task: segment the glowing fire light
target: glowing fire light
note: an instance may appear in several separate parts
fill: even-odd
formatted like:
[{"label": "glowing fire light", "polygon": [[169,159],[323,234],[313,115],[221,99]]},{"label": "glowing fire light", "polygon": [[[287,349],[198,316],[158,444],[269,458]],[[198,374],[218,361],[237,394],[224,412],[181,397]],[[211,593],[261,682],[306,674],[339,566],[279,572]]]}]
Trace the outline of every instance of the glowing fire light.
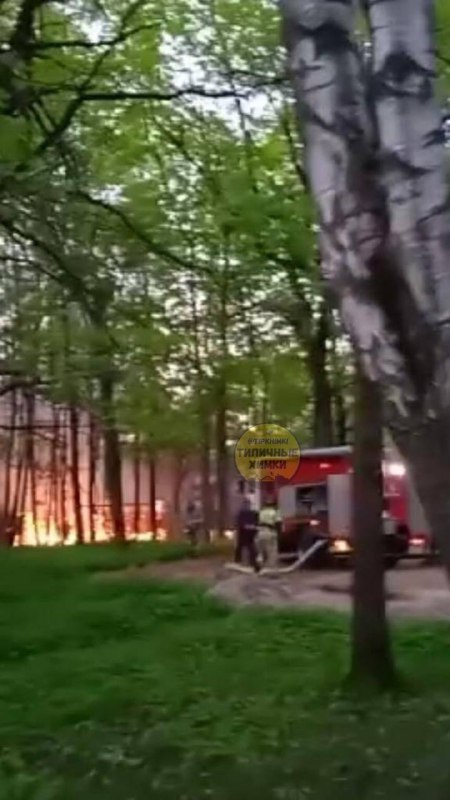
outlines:
[{"label": "glowing fire light", "polygon": [[[69,530],[66,536],[62,534],[54,518],[44,519],[38,516],[35,521],[31,512],[25,512],[23,516],[23,525],[21,535],[15,539],[15,546],[48,546],[75,545],[77,542],[76,529],[74,521],[69,521]],[[167,530],[163,528],[158,528],[155,534],[151,531],[127,532],[126,537],[127,541],[166,541],[168,537]],[[113,541],[113,534],[107,530],[101,517],[97,516],[95,520],[95,536],[91,540],[90,531],[86,532],[85,538],[86,542],[94,541],[97,543]]]}]

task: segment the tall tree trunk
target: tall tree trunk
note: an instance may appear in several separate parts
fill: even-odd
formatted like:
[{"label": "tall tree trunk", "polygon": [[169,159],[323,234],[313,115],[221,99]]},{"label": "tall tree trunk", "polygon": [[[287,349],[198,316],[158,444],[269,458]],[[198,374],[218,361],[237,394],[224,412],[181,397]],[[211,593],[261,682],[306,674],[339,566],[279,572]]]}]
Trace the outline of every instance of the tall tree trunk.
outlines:
[{"label": "tall tree trunk", "polygon": [[202,508],[205,536],[209,539],[213,521],[213,505],[211,493],[211,431],[209,402],[205,388],[205,378],[201,352],[202,353],[198,310],[197,305],[199,295],[194,281],[189,282],[189,296],[193,327],[193,354],[197,380],[198,408],[201,430],[201,449],[200,453],[201,469],[201,490]]},{"label": "tall tree trunk", "polygon": [[122,470],[121,450],[118,431],[116,425],[114,406],[114,381],[110,373],[104,372],[100,377],[100,389],[103,417],[104,443],[104,468],[106,493],[110,504],[113,534],[115,539],[120,542],[126,542],[125,523],[123,509]]},{"label": "tall tree trunk", "polygon": [[61,432],[60,465],[59,474],[59,480],[58,525],[63,543],[65,542],[70,532],[70,528],[67,516],[67,488],[66,484],[67,480],[68,449],[67,444],[67,418],[63,411],[60,430]]},{"label": "tall tree trunk", "polygon": [[11,495],[11,479],[12,465],[14,454],[16,435],[15,426],[16,428],[17,404],[16,390],[11,393],[10,420],[10,427],[5,457],[5,478],[3,506],[5,520],[9,520],[11,517],[10,499]]},{"label": "tall tree trunk", "polygon": [[181,532],[182,524],[181,493],[182,486],[185,476],[185,464],[186,460],[184,454],[177,454],[174,469],[174,477],[172,499],[173,523],[173,528],[172,533],[177,535]]},{"label": "tall tree trunk", "polygon": [[72,403],[69,409],[70,442],[71,448],[70,470],[72,490],[72,498],[75,523],[77,544],[84,544],[84,533],[83,516],[81,500],[80,473],[79,444],[79,413],[77,407]]},{"label": "tall tree trunk", "polygon": [[96,478],[97,462],[98,440],[96,422],[93,414],[90,412],[89,419],[89,496],[88,500],[89,508],[89,525],[90,541],[96,541],[96,507],[95,496]]},{"label": "tall tree trunk", "polygon": [[309,178],[320,216],[322,268],[338,299],[343,323],[354,344],[366,376],[383,388],[386,413],[393,438],[409,465],[448,573],[450,574],[450,377],[450,272],[447,267],[450,220],[442,115],[434,95],[434,50],[431,0],[385,2],[365,0],[371,30],[373,61],[370,75],[354,43],[354,3],[281,0],[285,37],[306,145]]},{"label": "tall tree trunk", "polygon": [[340,385],[336,385],[334,388],[334,407],[335,425],[334,425],[336,433],[335,438],[336,445],[343,445],[347,443],[348,437],[348,423],[344,392]]},{"label": "tall tree trunk", "polygon": [[16,472],[16,477],[14,487],[14,493],[12,498],[11,509],[6,531],[6,545],[12,547],[18,537],[21,544],[22,542],[24,523],[23,516],[24,510],[22,502],[24,491],[26,495],[26,485],[23,491],[23,483],[25,480],[26,470],[26,466],[24,458],[20,456]]},{"label": "tall tree trunk", "polygon": [[139,435],[136,433],[135,442],[135,449],[133,462],[134,486],[134,520],[133,527],[135,533],[141,533],[141,459],[139,447]]},{"label": "tall tree trunk", "polygon": [[210,438],[211,436],[209,415],[205,409],[201,422],[202,428],[202,438],[200,456],[201,480],[201,486],[202,506],[205,536],[208,542],[210,538],[210,533],[213,526],[212,521],[213,516],[211,484],[211,445]]},{"label": "tall tree trunk", "polygon": [[59,425],[59,412],[55,405],[52,411],[53,422],[52,431],[52,437],[50,445],[50,462],[49,489],[48,502],[46,514],[46,534],[48,539],[50,532],[52,522],[57,526],[58,510],[58,445],[60,436]]},{"label": "tall tree trunk", "polygon": [[36,468],[34,438],[34,418],[35,404],[33,394],[26,395],[26,452],[27,474],[29,478],[30,486],[30,500],[35,539],[37,544],[40,544],[38,528],[37,499],[36,472]]},{"label": "tall tree trunk", "polygon": [[152,533],[154,539],[157,535],[156,489],[156,458],[151,452],[148,459],[149,477],[149,518],[150,530]]},{"label": "tall tree trunk", "polygon": [[[20,505],[22,494],[22,478],[24,470],[25,460],[24,453],[21,447],[21,436],[16,437],[10,455],[10,466],[11,468],[15,453],[18,458],[17,468],[13,471],[10,467],[9,474],[8,503],[5,507],[4,524],[1,534],[1,544],[11,548],[14,545],[16,537],[20,535],[23,529],[23,517],[20,516],[22,510]],[[17,413],[17,404],[15,408],[14,418],[16,419]],[[14,479],[12,482],[12,471],[14,475]]]},{"label": "tall tree trunk", "polygon": [[[354,16],[354,3],[343,4],[328,0],[313,5],[307,0],[280,0],[283,13],[285,39],[290,59],[291,72],[300,120],[306,141],[307,164],[311,188],[317,202],[320,218],[321,265],[325,277],[339,302],[342,319],[369,377],[378,380],[384,377],[400,385],[405,372],[401,354],[397,350],[388,326],[391,321],[377,303],[375,277],[381,281],[385,277],[386,243],[389,235],[388,222],[382,193],[376,182],[373,164],[375,156],[372,118],[366,103],[366,90],[361,58],[353,40]],[[385,287],[393,300],[392,286]]]},{"label": "tall tree trunk", "polygon": [[447,344],[450,327],[450,283],[448,265],[448,238],[450,234],[450,220],[448,194],[448,156],[446,151],[441,109],[434,90],[435,56],[433,0],[415,0],[413,7],[407,0],[391,2],[364,0],[368,15],[372,46],[371,82],[377,89],[373,95],[380,149],[384,157],[381,164],[383,185],[386,191],[391,235],[399,252],[402,274],[416,309],[430,321],[436,314],[446,334],[445,340]]},{"label": "tall tree trunk", "polygon": [[353,492],[353,510],[354,566],[351,677],[354,682],[367,683],[382,688],[391,686],[394,678],[394,671],[385,603],[382,515],[383,509],[383,487],[382,464],[383,445],[382,426],[382,404],[378,387],[358,373],[356,393]]},{"label": "tall tree trunk", "polygon": [[315,446],[331,446],[334,440],[333,431],[332,406],[332,392],[330,378],[327,369],[327,343],[329,334],[327,312],[326,308],[322,308],[316,329],[312,335],[309,353],[309,367],[312,380],[313,394],[313,442]]},{"label": "tall tree trunk", "polygon": [[[30,467],[28,458],[26,455],[20,466],[19,479],[17,489],[17,513],[15,516],[20,519],[19,526],[20,524],[21,543],[23,539],[24,525],[27,503],[27,499],[30,471]],[[16,535],[15,526],[12,535],[11,546],[14,542],[14,536]],[[36,540],[36,531],[34,531],[35,535]]]},{"label": "tall tree trunk", "polygon": [[223,391],[218,397],[218,401],[216,411],[216,465],[217,487],[217,529],[219,536],[223,535],[227,525],[228,499],[228,456],[226,444],[227,440],[226,409],[225,394]]}]

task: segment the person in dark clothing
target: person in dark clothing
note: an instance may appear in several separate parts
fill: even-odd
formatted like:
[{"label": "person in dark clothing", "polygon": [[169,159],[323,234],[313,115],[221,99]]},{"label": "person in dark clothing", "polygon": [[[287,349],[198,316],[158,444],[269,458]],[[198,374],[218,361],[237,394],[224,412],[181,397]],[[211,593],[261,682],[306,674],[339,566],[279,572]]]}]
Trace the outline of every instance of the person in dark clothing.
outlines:
[{"label": "person in dark clothing", "polygon": [[202,516],[199,508],[192,500],[188,504],[186,511],[186,519],[185,523],[187,536],[190,543],[194,546],[198,544],[199,536],[202,525]]},{"label": "person in dark clothing", "polygon": [[236,536],[235,563],[242,563],[244,551],[247,551],[249,563],[256,570],[258,569],[257,552],[255,541],[258,529],[258,515],[256,511],[252,510],[250,502],[245,499],[236,519]]}]

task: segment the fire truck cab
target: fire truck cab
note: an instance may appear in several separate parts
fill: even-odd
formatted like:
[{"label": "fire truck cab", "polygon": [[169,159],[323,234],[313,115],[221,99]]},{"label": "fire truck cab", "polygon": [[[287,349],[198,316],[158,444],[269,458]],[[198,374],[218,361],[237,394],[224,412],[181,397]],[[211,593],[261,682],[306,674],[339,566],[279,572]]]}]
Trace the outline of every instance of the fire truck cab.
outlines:
[{"label": "fire truck cab", "polygon": [[[281,517],[280,550],[286,552],[296,552],[318,538],[327,540],[322,552],[337,559],[348,559],[352,552],[351,509],[352,474],[352,447],[333,447],[303,451],[296,473],[290,481],[269,486],[261,485],[262,495],[275,492]],[[427,556],[431,549],[431,539],[420,504],[408,478],[405,466],[392,454],[386,452],[383,467],[384,493],[384,548],[387,565],[394,566],[400,558]]]}]

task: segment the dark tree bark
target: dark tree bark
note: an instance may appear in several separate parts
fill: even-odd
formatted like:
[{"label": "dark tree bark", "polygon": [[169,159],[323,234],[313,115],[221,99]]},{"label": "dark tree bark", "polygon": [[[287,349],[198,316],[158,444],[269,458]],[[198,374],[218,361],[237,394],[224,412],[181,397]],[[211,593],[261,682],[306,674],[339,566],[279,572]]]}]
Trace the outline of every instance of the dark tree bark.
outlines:
[{"label": "dark tree bark", "polygon": [[200,457],[201,475],[201,487],[202,505],[205,536],[208,542],[212,526],[212,520],[213,514],[212,503],[211,480],[211,445],[210,438],[211,436],[209,416],[205,408],[202,420],[202,437]]},{"label": "dark tree bark", "polygon": [[227,528],[228,492],[228,456],[226,444],[227,438],[226,411],[225,396],[223,393],[218,399],[216,414],[216,466],[217,488],[217,530],[220,537]]},{"label": "dark tree bark", "polygon": [[95,498],[96,476],[98,453],[98,436],[96,422],[92,413],[89,415],[89,496],[88,500],[89,508],[89,527],[90,541],[96,541],[96,503]]},{"label": "dark tree bark", "polygon": [[77,407],[71,403],[69,410],[70,442],[71,449],[70,470],[72,490],[72,499],[75,522],[77,544],[84,544],[84,530],[82,506],[81,496],[80,475],[79,442],[79,415]]},{"label": "dark tree bark", "polygon": [[6,526],[10,524],[13,518],[11,505],[12,471],[12,464],[15,450],[16,434],[15,430],[17,411],[17,401],[16,390],[11,394],[10,417],[10,427],[5,456],[5,479],[3,503],[3,516]]},{"label": "dark tree bark", "polygon": [[100,377],[100,390],[103,418],[104,442],[104,468],[106,493],[110,504],[112,525],[114,538],[120,542],[126,542],[125,523],[123,509],[122,474],[122,465],[119,435],[116,425],[114,406],[114,381],[112,376],[105,371]]},{"label": "dark tree bark", "polygon": [[49,486],[48,501],[46,513],[46,527],[47,539],[49,536],[52,519],[57,525],[58,513],[58,446],[60,437],[59,424],[59,413],[55,405],[52,412],[53,420],[52,438],[50,445],[49,482]]},{"label": "dark tree bark", "polygon": [[67,473],[68,455],[67,436],[68,432],[67,427],[67,418],[64,414],[61,421],[61,441],[59,479],[59,500],[58,504],[59,510],[59,515],[58,527],[61,533],[62,541],[65,542],[70,531],[67,515]]},{"label": "dark tree bark", "polygon": [[150,529],[154,539],[157,535],[156,489],[156,460],[153,454],[150,453],[148,461],[149,473],[149,519]]},{"label": "dark tree bark", "polygon": [[17,413],[17,402],[16,391],[14,391],[11,397],[10,416],[10,427],[5,455],[5,481],[3,502],[3,506],[0,510],[0,545],[8,546],[12,546],[17,532],[17,485],[19,478],[19,464],[17,470],[13,470],[13,463],[16,447],[16,434],[15,430]]},{"label": "dark tree bark", "polygon": [[[17,486],[17,512],[14,517],[19,519],[20,533],[23,534],[24,520],[26,511],[28,490],[30,474],[30,468],[27,453],[20,464]],[[13,544],[16,533],[15,526],[13,527],[11,541],[11,547]]]},{"label": "dark tree bark", "polygon": [[26,471],[30,486],[30,499],[35,539],[37,544],[39,544],[38,531],[37,497],[35,452],[34,441],[34,415],[35,407],[34,396],[30,394],[25,395],[26,409]]},{"label": "dark tree bark", "polygon": [[190,306],[193,324],[193,356],[197,379],[198,407],[201,429],[200,459],[201,463],[201,490],[202,506],[205,534],[206,538],[209,539],[213,521],[213,505],[211,489],[211,427],[210,410],[206,388],[206,383],[201,354],[201,340],[197,303],[196,286],[192,280],[189,284],[189,294]]},{"label": "dark tree bark", "polygon": [[383,498],[382,456],[383,452],[382,417],[382,404],[377,385],[367,380],[362,374],[358,372],[355,405],[355,425],[353,495],[354,576],[353,589],[352,647],[350,678],[353,682],[370,684],[375,687],[386,688],[392,686],[395,677],[385,605],[383,542],[382,522]]},{"label": "dark tree bark", "polygon": [[304,285],[306,266],[293,261],[289,263],[287,274],[290,290],[290,297],[274,304],[274,310],[281,312],[292,327],[301,350],[306,350],[306,362],[312,385],[313,410],[312,429],[312,441],[317,446],[331,446],[334,441],[334,431],[332,407],[333,394],[328,351],[328,343],[331,338],[330,309],[327,301],[322,302],[318,312],[306,295]]},{"label": "dark tree bark", "polygon": [[348,439],[348,421],[345,400],[343,391],[341,387],[336,387],[334,391],[335,430],[336,431],[335,442],[338,445],[343,445],[347,443]]},{"label": "dark tree bark", "polygon": [[186,456],[178,452],[175,457],[174,474],[173,489],[172,496],[173,526],[172,533],[178,535],[181,531],[182,523],[181,492],[184,480],[186,476]]},{"label": "dark tree bark", "polygon": [[372,65],[366,65],[354,41],[355,3],[332,0],[281,0],[285,37],[302,130],[305,136],[308,174],[320,216],[322,269],[337,299],[343,323],[350,336],[366,376],[382,387],[387,420],[394,440],[410,466],[415,484],[447,570],[450,574],[450,297],[450,272],[447,265],[450,222],[445,150],[440,110],[435,98],[432,3],[428,0],[365,1],[371,31]]},{"label": "dark tree bark", "polygon": [[139,435],[136,433],[135,442],[135,449],[133,461],[134,491],[134,519],[133,526],[135,534],[141,532],[141,459],[139,447]]},{"label": "dark tree bark", "polygon": [[17,478],[14,490],[13,511],[7,521],[2,538],[2,543],[9,547],[13,547],[17,539],[19,539],[19,544],[23,544],[24,516],[24,497],[26,494],[26,479],[27,469],[24,459],[20,459],[17,470]]}]

